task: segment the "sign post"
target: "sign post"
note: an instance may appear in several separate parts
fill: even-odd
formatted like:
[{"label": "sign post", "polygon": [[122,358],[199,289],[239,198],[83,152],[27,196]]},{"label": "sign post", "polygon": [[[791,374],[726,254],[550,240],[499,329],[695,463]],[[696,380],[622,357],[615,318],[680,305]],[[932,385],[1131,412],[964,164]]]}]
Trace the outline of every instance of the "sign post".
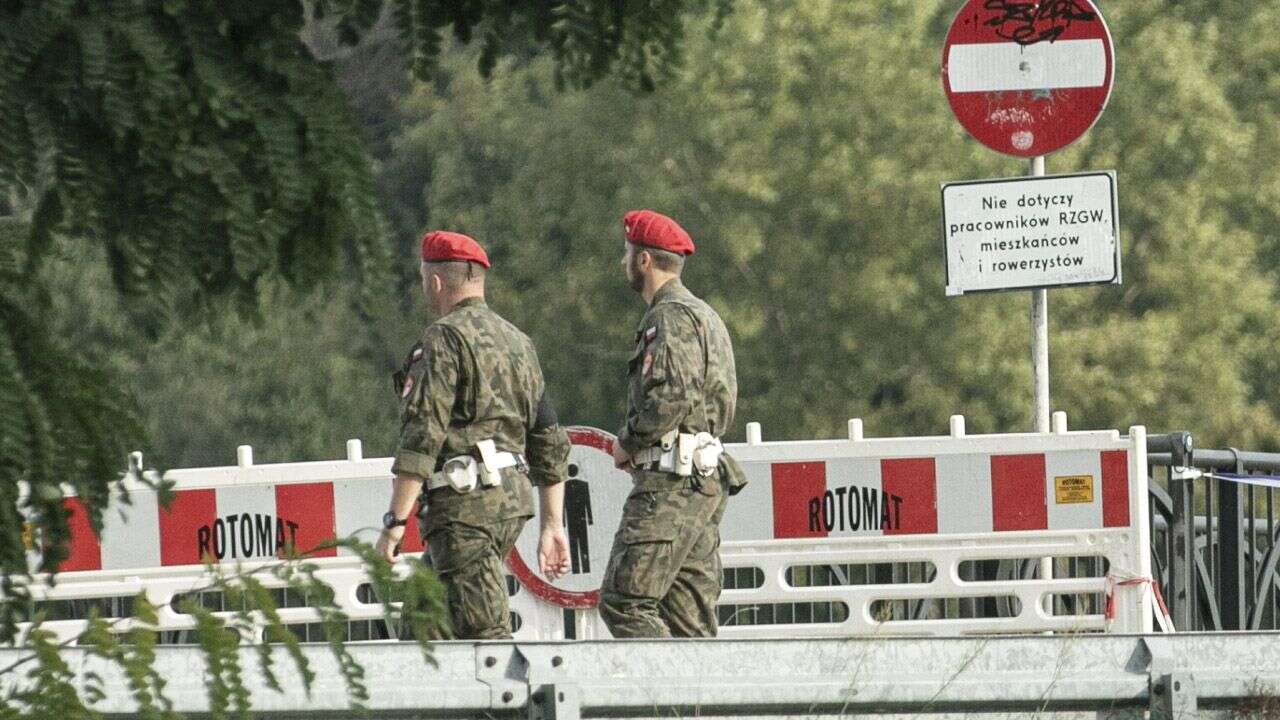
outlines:
[{"label": "sign post", "polygon": [[[1048,323],[1047,289],[1041,287],[1031,291],[1032,295],[1031,317],[1032,339],[1033,385],[1035,432],[1040,433],[1048,433],[1050,429],[1050,413]],[[1030,177],[1043,177],[1045,173],[1044,155],[1033,157],[1030,163]]]},{"label": "sign post", "polygon": [[[1030,159],[1029,177],[1044,176],[1044,156],[1073,142],[1091,127],[1101,113],[1109,97],[1115,71],[1110,33],[1092,0],[967,0],[952,22],[944,43],[942,63],[943,88],[956,118],[975,139],[997,152]],[[1031,290],[1032,352],[1034,380],[1034,422],[1037,433],[1049,431],[1048,344],[1047,290],[1040,286]]]}]

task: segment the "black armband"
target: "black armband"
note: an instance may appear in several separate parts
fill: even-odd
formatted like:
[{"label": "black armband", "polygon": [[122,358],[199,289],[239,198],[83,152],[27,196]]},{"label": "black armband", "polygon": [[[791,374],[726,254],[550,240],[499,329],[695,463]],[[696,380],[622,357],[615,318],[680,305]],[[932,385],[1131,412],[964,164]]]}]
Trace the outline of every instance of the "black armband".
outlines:
[{"label": "black armband", "polygon": [[544,391],[543,397],[539,400],[536,410],[533,430],[539,430],[553,427],[558,424],[558,418],[554,405],[547,392]]}]

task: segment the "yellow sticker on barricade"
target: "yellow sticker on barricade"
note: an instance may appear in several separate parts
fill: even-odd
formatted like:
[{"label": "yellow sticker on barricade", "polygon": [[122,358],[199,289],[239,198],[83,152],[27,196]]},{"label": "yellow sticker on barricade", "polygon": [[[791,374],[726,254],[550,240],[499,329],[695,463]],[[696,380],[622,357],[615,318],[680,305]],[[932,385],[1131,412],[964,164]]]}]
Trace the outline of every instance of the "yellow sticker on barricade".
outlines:
[{"label": "yellow sticker on barricade", "polygon": [[1055,504],[1063,504],[1093,503],[1093,490],[1094,480],[1092,475],[1076,475],[1074,476],[1058,476],[1054,477],[1055,493]]}]

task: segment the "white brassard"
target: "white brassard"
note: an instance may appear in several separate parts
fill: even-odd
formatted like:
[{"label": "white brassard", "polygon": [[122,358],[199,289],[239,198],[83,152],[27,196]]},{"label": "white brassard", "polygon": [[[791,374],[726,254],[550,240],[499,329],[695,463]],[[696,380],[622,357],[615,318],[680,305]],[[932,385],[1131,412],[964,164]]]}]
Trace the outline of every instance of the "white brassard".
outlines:
[{"label": "white brassard", "polygon": [[499,460],[495,444],[492,438],[476,442],[476,448],[480,455],[483,466],[480,479],[481,483],[487,487],[495,487],[501,485],[501,476],[500,472],[502,465]]}]

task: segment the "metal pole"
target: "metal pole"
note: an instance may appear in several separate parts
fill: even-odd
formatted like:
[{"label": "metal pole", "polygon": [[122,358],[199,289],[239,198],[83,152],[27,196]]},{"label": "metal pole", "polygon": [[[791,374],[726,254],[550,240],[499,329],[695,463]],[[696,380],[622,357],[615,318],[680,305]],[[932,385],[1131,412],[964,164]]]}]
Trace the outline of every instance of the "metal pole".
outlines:
[{"label": "metal pole", "polygon": [[[1219,500],[1218,537],[1218,554],[1221,571],[1218,589],[1218,598],[1221,626],[1213,630],[1245,630],[1248,615],[1246,603],[1247,591],[1247,579],[1243,544],[1244,517],[1241,496],[1249,486],[1224,480],[1216,480],[1211,484],[1216,486]],[[1245,474],[1246,470],[1243,461],[1237,460],[1234,473]]]},{"label": "metal pole", "polygon": [[[1041,288],[1031,291],[1032,298],[1031,311],[1033,380],[1034,402],[1034,425],[1036,433],[1049,433],[1050,426],[1049,367],[1047,289]],[[1045,164],[1044,155],[1031,158],[1028,174],[1033,177],[1045,176]],[[1040,561],[1040,578],[1050,579],[1054,576],[1053,557],[1042,557]],[[1051,616],[1054,612],[1054,595],[1047,595],[1043,602],[1045,612]]]},{"label": "metal pole", "polygon": [[[1047,290],[1041,289],[1032,290],[1031,320],[1034,403],[1034,430],[1039,433],[1050,432],[1049,364]],[[1033,177],[1039,177],[1045,174],[1044,156],[1036,156],[1030,160],[1029,175]]]}]

